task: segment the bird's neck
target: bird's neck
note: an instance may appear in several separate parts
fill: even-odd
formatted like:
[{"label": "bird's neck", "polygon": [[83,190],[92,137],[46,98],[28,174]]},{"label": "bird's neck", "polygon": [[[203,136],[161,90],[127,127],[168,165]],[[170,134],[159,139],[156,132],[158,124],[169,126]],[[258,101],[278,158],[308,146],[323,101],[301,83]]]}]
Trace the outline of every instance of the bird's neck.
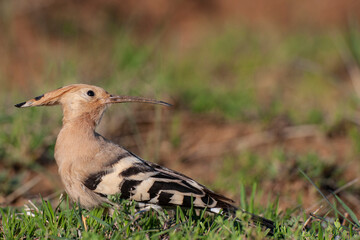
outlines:
[{"label": "bird's neck", "polygon": [[95,131],[95,129],[99,122],[99,119],[98,122],[96,118],[95,120],[90,113],[84,113],[79,115],[75,115],[65,114],[64,112],[63,123],[63,128],[79,128],[79,131],[84,131],[86,132],[91,131]]},{"label": "bird's neck", "polygon": [[70,104],[64,104],[62,105],[63,111],[63,126],[68,125],[80,125],[84,124],[86,127],[90,127],[94,130],[98,124],[99,124],[106,109],[106,105],[100,105],[96,107],[92,107],[90,108],[86,106],[81,107],[74,105],[76,106],[74,106]]},{"label": "bird's neck", "polygon": [[83,116],[73,119],[68,119],[64,117],[63,122],[63,126],[57,138],[55,149],[55,158],[57,163],[59,167],[67,162],[75,161],[79,161],[89,156],[94,156],[99,149],[98,142],[98,135],[95,130],[97,124],[93,119]]},{"label": "bird's neck", "polygon": [[86,159],[90,159],[100,151],[99,136],[95,131],[96,127],[100,122],[106,107],[107,106],[101,106],[89,108],[88,106],[78,107],[68,104],[63,105],[63,126],[57,138],[55,149],[55,158],[59,168],[71,165],[72,161],[85,161]]}]

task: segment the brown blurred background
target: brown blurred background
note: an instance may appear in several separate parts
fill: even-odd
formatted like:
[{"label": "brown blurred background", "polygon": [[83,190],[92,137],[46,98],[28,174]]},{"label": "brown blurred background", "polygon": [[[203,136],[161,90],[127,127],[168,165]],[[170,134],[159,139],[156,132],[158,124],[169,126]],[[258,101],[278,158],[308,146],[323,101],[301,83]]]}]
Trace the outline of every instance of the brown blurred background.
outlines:
[{"label": "brown blurred background", "polygon": [[[1,25],[2,32],[0,40],[1,48],[1,70],[5,79],[10,79],[11,85],[26,85],[35,82],[41,82],[47,59],[57,56],[59,60],[70,45],[77,44],[76,48],[82,48],[101,47],[115,31],[119,31],[123,28],[130,28],[139,41],[144,41],[155,34],[162,38],[162,44],[168,44],[173,48],[186,49],[201,41],[207,41],[202,37],[209,31],[216,31],[229,25],[245,26],[256,31],[279,31],[283,32],[306,31],[312,32],[333,30],[347,27],[349,20],[355,21],[359,19],[360,2],[354,0],[336,1],[288,1],[284,0],[268,1],[238,1],[232,0],[220,1],[214,0],[206,1],[202,0],[188,1],[166,1],[160,0],[150,1],[60,1],[52,0],[48,1],[38,0],[29,2],[19,0],[15,1],[1,1]],[[44,56],[44,49],[50,52],[50,56]],[[91,77],[95,73],[88,73]]]}]

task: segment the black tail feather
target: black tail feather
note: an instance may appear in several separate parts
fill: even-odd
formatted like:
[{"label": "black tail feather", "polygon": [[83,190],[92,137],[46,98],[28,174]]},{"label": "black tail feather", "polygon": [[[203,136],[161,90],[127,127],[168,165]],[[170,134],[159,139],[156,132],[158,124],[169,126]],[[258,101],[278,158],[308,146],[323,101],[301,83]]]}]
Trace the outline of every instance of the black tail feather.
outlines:
[{"label": "black tail feather", "polygon": [[276,225],[273,221],[262,217],[254,214],[249,213],[244,211],[245,213],[250,215],[251,217],[251,221],[257,225],[259,225],[270,230],[268,234],[272,236],[274,235],[276,229]]},{"label": "black tail feather", "polygon": [[[240,209],[243,213],[250,216],[250,220],[254,226],[260,226],[264,228],[269,229],[268,235],[273,236],[277,227],[275,222],[266,218],[253,214],[244,210]],[[233,206],[229,207],[231,208],[223,208],[222,214],[225,216],[230,217],[234,217],[236,222],[237,221],[241,222],[244,221],[236,217],[236,211],[239,210],[239,209]]]}]

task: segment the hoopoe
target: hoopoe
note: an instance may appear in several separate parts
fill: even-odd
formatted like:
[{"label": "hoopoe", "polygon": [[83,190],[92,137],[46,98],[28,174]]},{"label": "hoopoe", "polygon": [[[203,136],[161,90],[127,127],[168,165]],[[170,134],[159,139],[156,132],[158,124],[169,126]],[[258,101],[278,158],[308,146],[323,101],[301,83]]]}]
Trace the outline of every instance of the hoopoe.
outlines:
[{"label": "hoopoe", "polygon": [[[168,208],[179,206],[185,208],[206,209],[211,212],[218,213],[222,211],[233,214],[239,209],[234,206],[234,201],[212,191],[190,178],[180,173],[144,160],[120,146],[106,139],[95,131],[108,105],[115,103],[136,102],[158,104],[169,106],[166,102],[141,97],[121,96],[113,96],[100,87],[83,84],[73,84],[51,91],[27,101],[14,105],[19,108],[42,106],[61,105],[63,112],[63,125],[57,137],[54,155],[62,181],[68,194],[73,201],[77,201],[80,205],[88,209],[100,206],[104,203],[109,203],[111,196],[119,196],[123,199],[133,200],[141,204],[158,206]],[[251,214],[252,221],[274,231],[275,224],[270,220]]]}]

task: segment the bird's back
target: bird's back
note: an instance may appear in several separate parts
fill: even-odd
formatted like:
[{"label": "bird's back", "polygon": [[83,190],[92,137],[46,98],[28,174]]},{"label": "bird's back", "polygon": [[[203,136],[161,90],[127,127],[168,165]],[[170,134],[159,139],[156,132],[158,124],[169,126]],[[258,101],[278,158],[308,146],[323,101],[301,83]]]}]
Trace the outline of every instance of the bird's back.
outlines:
[{"label": "bird's back", "polygon": [[[103,163],[103,170],[92,173],[83,181],[83,185],[94,194],[101,197],[104,201],[117,201],[119,198],[124,199],[133,200],[139,203],[149,204],[166,208],[172,208],[178,206],[183,208],[206,209],[211,212],[216,213],[221,212],[227,214],[234,215],[237,209],[234,205],[232,200],[214,192],[190,178],[180,173],[150,162],[144,160],[119,146],[116,146],[120,152],[116,158],[107,159]],[[269,228],[272,233],[276,226],[272,221],[256,215],[248,213],[254,223]],[[111,148],[115,147],[112,144]]]},{"label": "bird's back", "polygon": [[233,201],[221,195],[217,194],[190,178],[177,172],[142,159],[130,152],[125,150],[119,146],[120,152],[116,158],[108,159],[104,159],[102,170],[90,173],[83,181],[83,185],[98,195],[109,198],[109,196],[118,195],[124,199],[134,200],[138,202],[153,204],[163,207],[168,207],[179,206],[188,208],[192,207],[196,208],[221,209],[234,211],[236,208],[232,205]]}]

